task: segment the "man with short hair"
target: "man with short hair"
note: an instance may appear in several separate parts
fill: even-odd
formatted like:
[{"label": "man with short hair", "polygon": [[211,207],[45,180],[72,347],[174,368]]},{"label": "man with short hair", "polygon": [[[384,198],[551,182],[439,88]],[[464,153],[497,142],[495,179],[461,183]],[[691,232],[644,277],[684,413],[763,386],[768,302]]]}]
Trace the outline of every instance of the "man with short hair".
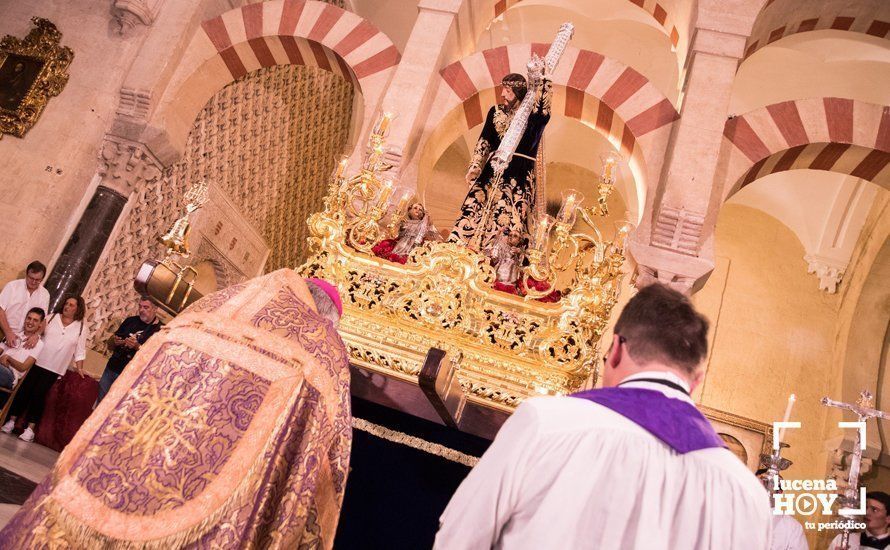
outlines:
[{"label": "man with short hair", "polygon": [[763,550],[769,546],[771,513],[766,493],[754,475],[728,449],[689,396],[705,375],[702,366],[707,354],[708,323],[683,295],[658,284],[641,289],[627,304],[615,326],[613,340],[605,358],[604,388],[558,397],[538,397],[525,400],[502,427],[492,445],[463,482],[443,514],[434,547],[444,549],[482,548],[663,549]]},{"label": "man with short hair", "polygon": [[99,383],[99,391],[97,403],[102,400],[125,367],[135,355],[138,350],[161,326],[157,316],[157,306],[146,296],[140,296],[138,304],[138,314],[125,319],[109,340],[109,347],[113,350]]},{"label": "man with short hair", "polygon": [[[48,292],[42,285],[47,270],[45,265],[38,261],[33,261],[26,268],[26,278],[11,281],[5,285],[0,293],[0,325],[9,346],[13,348],[18,347],[17,334],[22,332],[26,314],[33,308],[41,308],[44,312],[48,311],[50,297]],[[39,339],[40,331],[29,337],[24,347],[30,349],[36,345]]]},{"label": "man with short hair", "polygon": [[890,516],[888,512],[890,508],[890,494],[880,491],[866,493],[865,531],[857,533],[851,533],[849,537],[849,543],[846,549],[840,546],[842,534],[837,535],[829,546],[829,550],[884,550],[890,547]]},{"label": "man with short hair", "polygon": [[[12,346],[7,342],[0,343],[0,387],[12,389],[25,374],[34,364],[43,347],[43,343],[39,338],[39,334],[45,315],[45,311],[36,307],[30,309],[25,316],[22,331],[16,335],[17,346]],[[31,348],[25,348],[24,343],[33,335],[38,335],[37,343]],[[3,431],[6,433],[11,432],[11,428]]]},{"label": "man with short hair", "polygon": [[[770,550],[808,550],[809,546],[806,540],[803,528],[799,522],[791,515],[783,514],[772,514],[772,537],[770,546]],[[772,505],[773,498],[772,495],[772,481],[769,475],[769,470],[765,468],[756,470],[755,474],[769,493],[769,497]],[[779,486],[774,492],[780,494],[784,491]],[[783,478],[779,476],[780,481]]]}]

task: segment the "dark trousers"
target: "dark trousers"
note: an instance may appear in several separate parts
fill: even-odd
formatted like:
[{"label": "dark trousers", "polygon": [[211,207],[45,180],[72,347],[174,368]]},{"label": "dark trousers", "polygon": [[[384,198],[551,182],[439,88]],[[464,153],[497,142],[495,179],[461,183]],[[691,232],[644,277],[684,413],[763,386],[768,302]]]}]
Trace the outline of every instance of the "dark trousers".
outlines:
[{"label": "dark trousers", "polygon": [[97,405],[101,402],[110,389],[113,384],[120,375],[121,373],[112,371],[112,370],[106,367],[99,381],[99,391],[97,401]]},{"label": "dark trousers", "polygon": [[34,365],[23,381],[10,408],[9,415],[19,417],[24,416],[24,421],[30,423],[38,423],[42,416],[47,394],[52,386],[60,376],[55,373]]}]

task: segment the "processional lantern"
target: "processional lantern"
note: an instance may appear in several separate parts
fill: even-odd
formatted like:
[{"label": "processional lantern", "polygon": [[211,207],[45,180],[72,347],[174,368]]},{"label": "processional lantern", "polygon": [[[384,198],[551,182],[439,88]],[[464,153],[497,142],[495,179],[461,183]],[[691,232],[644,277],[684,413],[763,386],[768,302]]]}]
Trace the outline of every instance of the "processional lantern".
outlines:
[{"label": "processional lantern", "polygon": [[184,214],[176,220],[166,233],[158,237],[158,241],[166,247],[166,253],[162,261],[150,260],[144,262],[138,271],[134,285],[139,293],[148,297],[165,312],[170,315],[175,315],[200,298],[201,294],[195,290],[198,274],[194,267],[181,263],[191,255],[188,239],[190,232],[190,218],[199,209],[205,205],[209,198],[209,190],[206,182],[202,180],[190,186],[184,197],[186,203]]}]

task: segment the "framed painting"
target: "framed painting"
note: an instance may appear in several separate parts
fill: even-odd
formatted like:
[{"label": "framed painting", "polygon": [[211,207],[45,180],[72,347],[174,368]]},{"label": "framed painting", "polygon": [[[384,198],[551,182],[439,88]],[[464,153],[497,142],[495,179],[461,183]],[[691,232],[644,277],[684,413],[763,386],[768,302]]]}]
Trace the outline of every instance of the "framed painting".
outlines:
[{"label": "framed painting", "polygon": [[732,452],[738,456],[748,467],[753,472],[760,468],[760,455],[771,453],[773,428],[771,424],[760,422],[743,417],[704,406],[698,406],[712,424],[717,432]]},{"label": "framed painting", "polygon": [[22,138],[36,123],[51,97],[58,95],[64,89],[69,77],[67,70],[74,56],[71,49],[60,45],[61,35],[54,24],[45,19],[34,17],[32,21],[33,27],[23,40],[7,34],[0,42],[0,139],[5,133]]}]

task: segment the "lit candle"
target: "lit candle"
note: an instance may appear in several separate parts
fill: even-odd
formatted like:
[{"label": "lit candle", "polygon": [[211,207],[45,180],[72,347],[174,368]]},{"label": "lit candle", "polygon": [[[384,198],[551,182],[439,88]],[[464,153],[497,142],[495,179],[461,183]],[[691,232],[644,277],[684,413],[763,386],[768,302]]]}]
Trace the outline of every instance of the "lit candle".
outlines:
[{"label": "lit candle", "polygon": [[404,215],[407,209],[409,200],[413,194],[411,190],[403,190],[398,201],[396,210],[395,211],[397,216],[401,216]]},{"label": "lit candle", "polygon": [[566,203],[566,210],[569,211],[573,209],[574,204],[575,200],[575,196],[574,194],[570,194],[567,198]]},{"label": "lit candle", "polygon": [[392,180],[386,179],[383,183],[378,201],[379,205],[385,205],[393,192],[393,184]]},{"label": "lit candle", "polygon": [[551,217],[545,215],[537,222],[535,230],[533,248],[542,251],[547,240],[553,222]]},{"label": "lit candle", "polygon": [[[788,422],[796,398],[795,394],[791,394],[788,399],[786,409],[782,421],[783,423]],[[780,426],[779,435],[778,439],[780,443],[783,441],[784,434],[786,429],[784,426]]]},{"label": "lit candle", "polygon": [[337,166],[335,177],[337,179],[341,179],[344,174],[348,164],[348,157],[342,157]]},{"label": "lit candle", "polygon": [[389,112],[383,112],[381,117],[378,122],[374,131],[375,134],[383,135],[387,131],[388,127],[393,115]]},{"label": "lit candle", "polygon": [[604,166],[604,170],[603,179],[610,182],[613,178],[614,160],[608,159]]},{"label": "lit candle", "polygon": [[563,198],[561,207],[557,215],[557,221],[562,224],[565,224],[570,226],[574,224],[576,215],[575,212],[578,206],[582,203],[584,198],[582,194],[572,189],[563,190]]}]

